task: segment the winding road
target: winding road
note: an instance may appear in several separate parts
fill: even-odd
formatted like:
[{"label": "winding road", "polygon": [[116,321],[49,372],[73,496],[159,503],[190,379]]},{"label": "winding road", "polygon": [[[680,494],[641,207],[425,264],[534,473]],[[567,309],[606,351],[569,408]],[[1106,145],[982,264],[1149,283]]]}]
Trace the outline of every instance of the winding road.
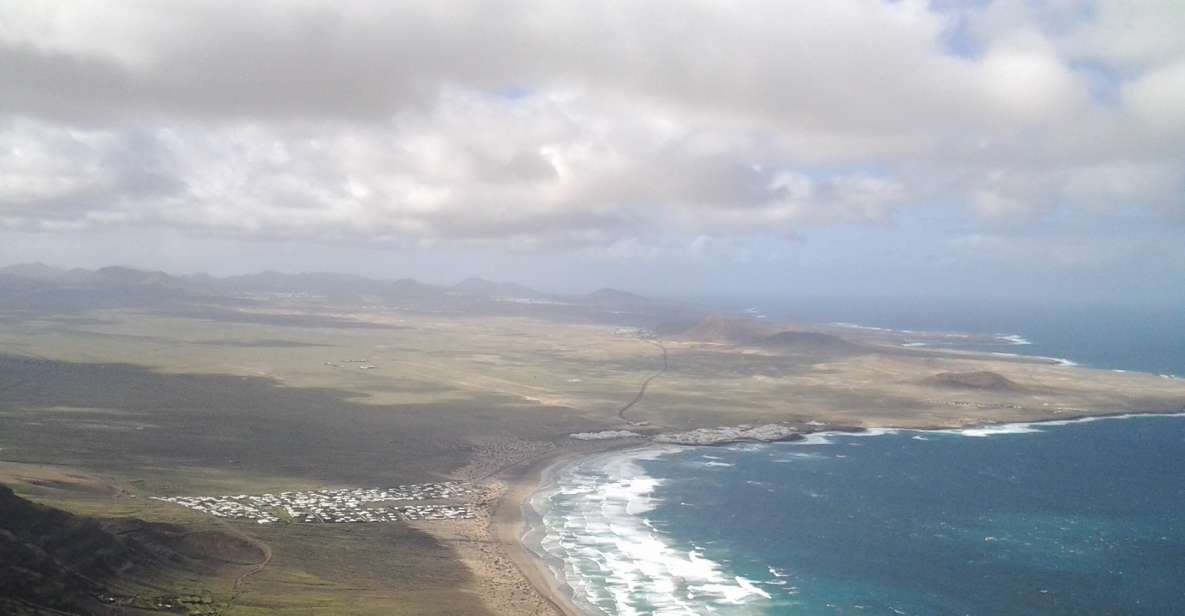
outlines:
[{"label": "winding road", "polygon": [[627,422],[626,413],[635,405],[642,400],[651,382],[666,372],[669,367],[668,353],[666,348],[660,341],[651,340],[650,342],[659,348],[662,352],[662,356],[663,364],[660,370],[643,381],[639,390],[635,397],[619,409],[617,414],[620,419]]}]

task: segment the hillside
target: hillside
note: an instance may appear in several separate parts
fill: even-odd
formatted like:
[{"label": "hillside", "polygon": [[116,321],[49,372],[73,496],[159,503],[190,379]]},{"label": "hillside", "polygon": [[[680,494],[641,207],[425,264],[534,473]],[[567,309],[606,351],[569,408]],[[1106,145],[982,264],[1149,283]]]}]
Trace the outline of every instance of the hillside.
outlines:
[{"label": "hillside", "polygon": [[148,523],[133,519],[108,521],[79,516],[22,499],[6,486],[0,485],[0,614],[49,614],[53,613],[94,614],[136,613],[141,608],[151,609],[162,603],[189,603],[196,614],[213,601],[208,592],[191,595],[161,591],[160,584],[177,575],[216,575],[228,564],[250,564],[263,559],[259,550],[249,543],[222,533],[189,533],[178,527]]}]

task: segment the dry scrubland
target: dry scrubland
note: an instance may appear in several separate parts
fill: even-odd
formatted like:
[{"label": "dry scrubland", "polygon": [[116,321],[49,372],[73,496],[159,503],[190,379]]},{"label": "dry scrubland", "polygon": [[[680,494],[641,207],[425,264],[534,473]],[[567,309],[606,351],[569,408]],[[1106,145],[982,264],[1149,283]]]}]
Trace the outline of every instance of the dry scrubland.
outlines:
[{"label": "dry scrubland", "polygon": [[[588,427],[616,423],[615,411],[632,397],[641,382],[663,366],[657,346],[613,325],[577,324],[508,317],[445,317],[394,312],[335,312],[331,316],[366,326],[313,328],[191,319],[113,311],[95,313],[81,325],[32,321],[0,329],[0,347],[14,354],[77,363],[119,363],[146,368],[158,374],[257,377],[284,387],[328,390],[352,403],[371,406],[512,406],[535,421],[535,411]],[[867,345],[836,353],[801,352],[666,338],[670,369],[656,379],[630,417],[673,428],[755,420],[818,419],[869,425],[921,425],[1040,418],[1061,412],[1102,413],[1129,410],[1162,410],[1179,404],[1185,384],[1151,375],[1070,368],[1044,360],[897,348],[891,333],[839,330],[840,335]],[[934,373],[988,371],[1007,377],[1018,386],[1012,390],[936,387],[924,381]],[[1023,409],[961,407],[963,403],[986,405],[1020,405]],[[464,425],[466,417],[448,416]],[[450,426],[464,433],[465,425]]]},{"label": "dry scrubland", "polygon": [[[226,614],[420,614],[549,613],[553,608],[529,587],[484,518],[472,522],[264,527],[214,519],[146,498],[155,495],[249,493],[337,486],[380,486],[454,478],[484,483],[489,504],[506,488],[498,473],[578,448],[565,434],[624,427],[617,413],[663,365],[660,345],[612,325],[561,322],[521,317],[462,317],[388,310],[319,312],[309,321],[290,305],[237,320],[196,318],[124,310],[96,311],[67,318],[19,318],[0,325],[0,482],[41,502],[104,518],[135,518],[235,536],[267,548],[266,560],[222,563],[185,577],[181,586],[212,598],[201,610]],[[838,332],[854,344],[805,350],[713,343],[661,336],[670,363],[626,416],[632,429],[657,430],[772,421],[813,422],[872,426],[955,426],[988,421],[1032,420],[1102,413],[1181,410],[1185,403],[1185,382],[1144,375],[1063,367],[1052,362],[901,348],[889,333]],[[987,380],[958,375],[991,373]]]}]

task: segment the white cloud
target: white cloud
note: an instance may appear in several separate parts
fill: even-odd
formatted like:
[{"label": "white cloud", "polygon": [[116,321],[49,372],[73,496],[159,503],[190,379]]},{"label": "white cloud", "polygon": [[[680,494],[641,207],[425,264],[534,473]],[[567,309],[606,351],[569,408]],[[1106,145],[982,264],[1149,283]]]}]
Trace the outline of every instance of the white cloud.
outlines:
[{"label": "white cloud", "polygon": [[1077,7],[1079,12],[1090,12],[1090,18],[1079,19],[1074,27],[1064,36],[1062,44],[1070,55],[1093,59],[1120,68],[1145,68],[1179,60],[1185,52],[1185,37],[1180,36],[1185,29],[1185,11],[1178,0],[1095,0],[1086,7]]},{"label": "white cloud", "polygon": [[[468,242],[519,250],[606,247],[623,255],[640,255],[664,238],[793,237],[820,225],[886,223],[910,204],[943,202],[986,223],[1033,222],[1067,207],[1095,216],[1134,208],[1179,219],[1185,131],[1185,45],[1179,35],[1183,11],[1172,1],[1128,11],[1124,3],[1102,0],[1095,6],[1001,0],[984,7],[941,12],[922,0],[799,2],[458,2],[131,2],[120,7],[0,1],[0,213],[8,227],[34,229],[147,226],[241,236],[372,239],[409,243]],[[1083,73],[1083,61],[1104,65],[1103,87],[1117,90],[1115,101],[1098,97],[1099,75]],[[951,36],[971,37],[975,53],[952,54]]]},{"label": "white cloud", "polygon": [[1139,121],[1153,130],[1164,131],[1180,136],[1185,136],[1185,75],[1185,55],[1177,62],[1161,66],[1144,74],[1124,87],[1123,94],[1124,101]]}]

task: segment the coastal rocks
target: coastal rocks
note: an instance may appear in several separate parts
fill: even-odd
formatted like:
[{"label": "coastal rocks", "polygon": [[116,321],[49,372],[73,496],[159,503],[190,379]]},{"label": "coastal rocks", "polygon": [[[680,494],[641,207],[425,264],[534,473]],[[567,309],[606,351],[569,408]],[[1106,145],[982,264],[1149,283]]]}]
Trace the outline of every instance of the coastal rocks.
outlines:
[{"label": "coastal rocks", "polygon": [[644,436],[638,433],[624,430],[605,430],[607,431],[575,433],[568,435],[572,439],[588,441],[617,439],[624,438],[641,438]]},{"label": "coastal rocks", "polygon": [[792,441],[804,438],[797,430],[780,424],[766,424],[761,426],[742,425],[711,428],[702,428],[685,432],[660,434],[654,437],[654,441],[659,443],[683,445],[718,445],[746,441],[769,442]]}]

